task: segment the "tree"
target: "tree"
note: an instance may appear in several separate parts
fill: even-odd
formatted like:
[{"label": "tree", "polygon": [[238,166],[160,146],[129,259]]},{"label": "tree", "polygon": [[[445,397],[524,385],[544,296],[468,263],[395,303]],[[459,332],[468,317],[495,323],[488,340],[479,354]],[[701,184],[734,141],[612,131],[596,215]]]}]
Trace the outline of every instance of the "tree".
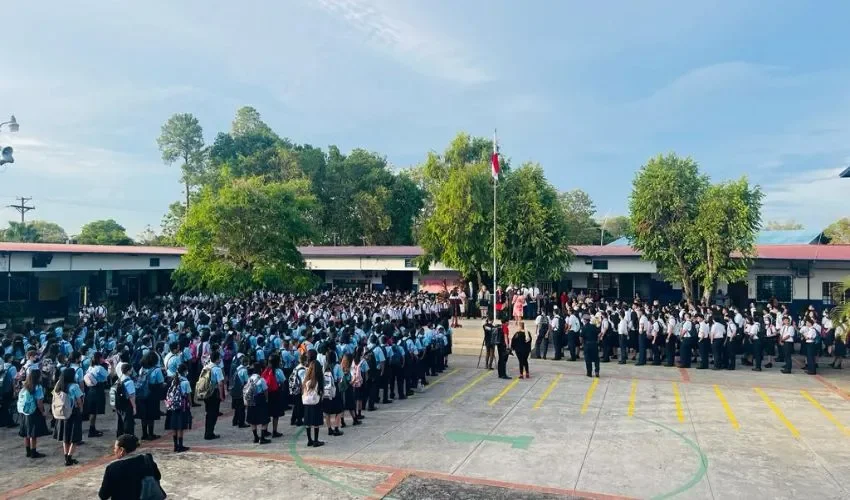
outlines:
[{"label": "tree", "polygon": [[315,286],[315,277],[307,270],[297,246],[312,235],[312,229],[304,215],[315,207],[315,200],[309,190],[308,181],[267,182],[261,177],[233,179],[218,190],[208,186],[203,188],[196,203],[191,206],[178,233],[178,239],[186,245],[188,252],[182,259],[180,268],[175,272],[175,280],[180,288],[212,292],[237,293],[258,289],[303,291]]},{"label": "tree", "polygon": [[604,239],[603,243],[607,244],[627,235],[629,230],[629,225],[630,221],[628,216],[615,216],[611,217],[607,217],[600,221],[597,221],[602,229],[604,229]]},{"label": "tree", "polygon": [[182,174],[181,179],[185,186],[186,205],[189,206],[192,185],[203,170],[203,159],[204,149],[203,130],[197,118],[189,113],[178,113],[169,118],[162,127],[161,134],[157,140],[162,156],[163,161],[168,164],[173,164],[177,159],[182,159],[183,163],[181,167]]},{"label": "tree", "polygon": [[828,239],[830,244],[850,244],[850,217],[846,217],[838,220],[829,225],[824,231],[824,236]]},{"label": "tree", "polygon": [[262,120],[259,112],[254,108],[250,106],[243,106],[237,110],[236,115],[232,123],[231,132],[231,136],[236,137],[252,135],[259,135],[273,138],[277,138],[277,136],[266,123]]},{"label": "tree", "polygon": [[708,187],[702,197],[692,231],[687,235],[695,273],[700,279],[703,290],[703,300],[708,304],[719,280],[730,282],[739,281],[747,276],[748,263],[755,252],[754,243],[761,223],[760,212],[763,195],[758,186],[751,187],[745,177],[737,181],[717,184]]},{"label": "tree", "polygon": [[680,158],[674,153],[652,158],[639,170],[633,182],[633,189],[629,199],[630,221],[630,240],[634,248],[642,252],[643,258],[655,261],[657,268],[667,280],[681,283],[687,300],[693,300],[693,277],[695,265],[689,258],[688,237],[694,228],[693,224],[697,217],[700,201],[709,184],[708,178],[700,173],[697,163],[691,158]]},{"label": "tree", "polygon": [[595,205],[587,193],[579,189],[575,189],[560,194],[558,198],[561,205],[567,226],[569,238],[568,244],[583,245],[598,244],[600,236],[600,229],[598,223],[592,218],[596,211]]},{"label": "tree", "polygon": [[68,239],[68,236],[65,230],[59,225],[52,222],[40,220],[35,220],[29,223],[39,234],[39,241],[45,243],[66,243]]},{"label": "tree", "polygon": [[846,277],[843,281],[832,288],[831,293],[833,301],[836,305],[828,314],[835,324],[835,327],[843,326],[846,331],[850,331],[850,277]]},{"label": "tree", "polygon": [[0,240],[10,242],[32,243],[41,242],[41,234],[32,223],[25,223],[10,221],[7,229],[3,230],[1,236]]},{"label": "tree", "polygon": [[168,211],[162,218],[160,226],[161,230],[159,236],[161,244],[165,246],[176,246],[180,244],[177,238],[179,230],[185,218],[186,210],[186,206],[180,202],[177,201],[170,204]]},{"label": "tree", "polygon": [[80,233],[77,237],[77,242],[81,244],[104,245],[132,245],[134,241],[127,236],[125,228],[112,219],[92,221],[83,226]]},{"label": "tree", "polygon": [[761,228],[762,230],[767,231],[775,231],[796,230],[800,230],[805,229],[803,225],[793,220],[784,221],[770,220],[765,223]]}]

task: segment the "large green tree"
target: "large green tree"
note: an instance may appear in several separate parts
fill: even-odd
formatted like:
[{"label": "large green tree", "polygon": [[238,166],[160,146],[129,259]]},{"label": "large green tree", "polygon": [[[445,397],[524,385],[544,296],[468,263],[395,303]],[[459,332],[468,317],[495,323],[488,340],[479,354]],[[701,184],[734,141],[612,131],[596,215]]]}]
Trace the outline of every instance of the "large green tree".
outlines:
[{"label": "large green tree", "polygon": [[830,244],[839,244],[843,245],[850,244],[850,217],[844,217],[830,224],[824,231],[824,236],[828,239]]},{"label": "large green tree", "polygon": [[184,184],[186,205],[189,206],[192,187],[203,171],[204,155],[205,150],[204,146],[203,131],[198,119],[190,113],[178,113],[168,119],[161,129],[161,133],[157,141],[162,155],[162,159],[165,163],[172,164],[178,160],[182,160],[181,171],[181,179]]},{"label": "large green tree", "polygon": [[39,241],[45,243],[66,243],[68,236],[66,232],[59,224],[52,222],[41,220],[35,220],[29,223],[39,234]]},{"label": "large green tree", "polygon": [[315,279],[305,266],[297,245],[311,236],[313,230],[304,215],[316,206],[306,180],[282,182],[268,182],[260,177],[233,179],[217,190],[209,185],[202,190],[196,203],[191,206],[178,233],[178,239],[185,244],[188,250],[175,274],[176,283],[184,289],[236,293],[260,288],[274,290],[305,290],[315,285]]},{"label": "large green tree", "polygon": [[582,245],[599,244],[601,231],[599,225],[593,218],[596,211],[596,207],[589,195],[581,189],[576,189],[560,193],[559,199],[568,229],[569,239],[569,244]]},{"label": "large green tree", "polygon": [[630,221],[628,216],[621,216],[607,217],[598,222],[600,226],[604,231],[603,236],[603,243],[606,244],[625,236],[628,234]]},{"label": "large green tree", "polygon": [[111,218],[106,220],[99,220],[87,223],[81,229],[80,233],[76,238],[78,243],[82,244],[105,245],[133,245],[133,240],[129,238],[124,227]]},{"label": "large green tree", "polygon": [[35,226],[31,223],[24,223],[12,221],[9,221],[9,226],[4,230],[0,231],[0,240],[10,242],[30,243],[41,242],[41,234]]},{"label": "large green tree", "polygon": [[689,258],[688,237],[694,229],[694,222],[698,216],[700,201],[709,184],[708,178],[701,174],[697,163],[692,158],[682,158],[673,153],[652,158],[639,170],[633,182],[633,189],[629,199],[630,223],[631,230],[630,239],[633,247],[642,252],[644,258],[655,262],[659,270],[667,280],[680,283],[687,300],[693,300],[695,263]]}]

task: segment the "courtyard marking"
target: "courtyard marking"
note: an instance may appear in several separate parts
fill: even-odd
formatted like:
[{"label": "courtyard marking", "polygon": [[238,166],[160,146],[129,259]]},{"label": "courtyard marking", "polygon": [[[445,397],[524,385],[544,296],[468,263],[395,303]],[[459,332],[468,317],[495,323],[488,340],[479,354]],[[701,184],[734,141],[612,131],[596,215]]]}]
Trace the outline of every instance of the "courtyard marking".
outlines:
[{"label": "courtyard marking", "polygon": [[519,449],[528,449],[533,440],[533,436],[515,436],[497,435],[474,433],[459,431],[448,431],[443,435],[450,441],[462,443],[466,443],[486,441],[510,444],[512,448]]},{"label": "courtyard marking", "polygon": [[637,385],[638,381],[634,378],[631,383],[631,388],[628,409],[628,417],[632,417],[634,415],[635,405],[637,390]]},{"label": "courtyard marking", "polygon": [[494,406],[498,401],[518,384],[520,380],[519,378],[515,378],[512,382],[505,387],[500,393],[489,401],[488,406]]},{"label": "courtyard marking", "polygon": [[684,422],[685,420],[684,414],[683,407],[679,390],[677,382],[672,382],[675,404],[677,415],[679,422]]},{"label": "courtyard marking", "polygon": [[485,371],[471,382],[456,392],[456,393],[446,400],[446,403],[450,403],[468,391],[491,373],[489,371]]},{"label": "courtyard marking", "polygon": [[800,438],[800,433],[796,428],[787,418],[781,410],[760,387],[755,387],[754,389],[756,393],[760,395],[763,400],[779,419],[788,429],[795,438]]},{"label": "courtyard marking", "polygon": [[594,379],[586,394],[584,402],[581,408],[581,414],[585,414],[588,409],[593,396],[599,383],[599,378],[594,378]]},{"label": "courtyard marking", "polygon": [[429,383],[429,386],[423,388],[423,392],[424,391],[428,389],[428,387],[433,387],[433,386],[442,382],[447,378],[461,370],[459,369],[461,368],[456,368],[437,378]]},{"label": "courtyard marking", "polygon": [[830,412],[824,407],[805,390],[800,390],[801,394],[827,418],[831,422],[846,436],[850,436],[850,428],[845,426]]},{"label": "courtyard marking", "polygon": [[718,385],[714,385],[714,389],[717,397],[720,401],[730,423],[735,430],[738,431],[740,426],[738,421],[727,400],[725,396]]},{"label": "courtyard marking", "polygon": [[558,373],[555,378],[549,385],[541,396],[536,402],[533,407],[534,410],[538,410],[549,396],[563,376],[563,373]]}]

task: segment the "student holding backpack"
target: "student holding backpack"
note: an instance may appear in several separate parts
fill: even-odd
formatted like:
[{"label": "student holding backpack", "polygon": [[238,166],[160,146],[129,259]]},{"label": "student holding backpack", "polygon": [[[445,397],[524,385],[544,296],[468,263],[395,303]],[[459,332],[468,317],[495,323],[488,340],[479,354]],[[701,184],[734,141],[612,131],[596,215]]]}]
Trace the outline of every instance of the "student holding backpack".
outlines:
[{"label": "student holding backpack", "polygon": [[75,379],[75,370],[71,368],[64,368],[53,391],[53,397],[51,408],[56,424],[54,431],[54,439],[62,441],[66,467],[79,463],[73,456],[75,445],[82,442],[82,425],[83,393]]},{"label": "student holding backpack", "polygon": [[44,392],[41,382],[41,371],[32,369],[28,374],[17,400],[17,409],[20,414],[20,427],[19,436],[24,438],[26,450],[26,456],[30,458],[41,458],[45,456],[37,451],[37,438],[51,434],[47,428],[44,413]]},{"label": "student holding backpack", "polygon": [[249,371],[250,361],[249,357],[240,352],[236,354],[233,370],[230,376],[230,385],[229,389],[231,394],[233,414],[232,425],[241,428],[246,428],[250,426],[246,424],[246,410],[242,393],[243,389],[249,378],[248,369]]},{"label": "student holding backpack", "polygon": [[302,397],[303,384],[306,376],[307,354],[301,354],[298,365],[293,370],[289,377],[289,393],[293,404],[292,413],[290,421],[290,425],[295,426],[300,426],[304,425],[304,407]]},{"label": "student holding backpack", "polygon": [[355,392],[356,406],[356,413],[355,420],[359,421],[365,418],[362,414],[363,409],[367,403],[369,395],[369,391],[367,383],[368,365],[367,361],[363,358],[364,346],[358,346],[355,351],[351,369],[352,379],[352,386]]},{"label": "student holding backpack", "polygon": [[220,355],[219,351],[213,350],[210,356],[210,361],[202,370],[195,387],[198,398],[204,400],[205,412],[205,427],[204,440],[211,440],[218,439],[220,436],[214,433],[216,423],[219,415],[220,403],[226,399],[224,378],[222,370],[218,365],[220,361]]},{"label": "student holding backpack", "polygon": [[[261,375],[263,371],[263,364],[259,362],[254,364],[251,375],[248,380],[243,389],[243,395],[244,403],[247,409],[247,421],[251,426],[255,444],[267,444],[271,442],[266,436],[269,421],[268,400],[269,395],[267,383]],[[258,426],[262,432],[258,433]]]},{"label": "student holding backpack", "polygon": [[178,453],[190,450],[183,445],[183,435],[185,430],[191,428],[192,420],[192,416],[190,402],[191,386],[187,378],[188,372],[188,367],[185,363],[181,363],[178,368],[166,392],[165,404],[166,408],[166,417],[165,430],[172,430],[173,436],[174,452]]},{"label": "student holding backpack", "polygon": [[85,402],[85,412],[89,417],[89,428],[88,437],[99,437],[104,434],[96,429],[96,422],[97,416],[105,414],[106,398],[105,394],[107,385],[108,373],[106,369],[102,366],[103,362],[103,355],[99,352],[94,352],[90,366],[84,376],[84,383],[86,391]]},{"label": "student holding backpack", "polygon": [[342,436],[343,432],[339,430],[341,415],[343,411],[343,407],[342,394],[338,386],[342,377],[343,373],[341,368],[337,362],[336,351],[332,349],[326,353],[326,361],[324,365],[323,380],[322,409],[325,415],[325,422],[328,428],[328,436]]},{"label": "student holding backpack", "polygon": [[161,369],[158,365],[158,358],[153,350],[149,350],[143,357],[141,363],[142,369],[136,381],[136,392],[138,411],[138,417],[142,423],[142,440],[154,440],[160,437],[154,433],[154,422],[161,419],[160,404],[164,390],[165,379]]},{"label": "student holding backpack", "polygon": [[278,431],[279,418],[285,415],[285,410],[284,387],[287,381],[282,369],[280,368],[281,360],[279,354],[271,354],[268,360],[268,364],[262,375],[268,387],[268,401],[269,415],[272,421],[272,437],[277,438],[283,436]]},{"label": "student holding backpack", "polygon": [[306,429],[308,441],[308,447],[320,447],[326,444],[318,439],[319,429],[322,424],[322,410],[321,406],[322,396],[324,392],[323,386],[324,380],[321,366],[315,359],[310,361],[305,374],[305,379],[302,388],[302,400],[305,415],[304,422]]},{"label": "student holding backpack", "polygon": [[[357,416],[356,410],[358,401],[355,394],[354,377],[359,371],[356,366],[352,366],[352,354],[346,353],[343,357],[341,362],[342,374],[342,379],[340,383],[340,388],[343,395],[344,410],[348,411],[355,426],[362,424]],[[342,423],[344,428],[345,422],[343,418]],[[359,379],[362,386],[362,376]]]},{"label": "student holding backpack", "polygon": [[135,422],[134,418],[138,411],[137,406],[135,382],[132,377],[132,367],[130,363],[125,362],[118,365],[118,369],[120,374],[118,379],[110,390],[110,400],[117,416],[116,437],[126,434],[135,435]]}]

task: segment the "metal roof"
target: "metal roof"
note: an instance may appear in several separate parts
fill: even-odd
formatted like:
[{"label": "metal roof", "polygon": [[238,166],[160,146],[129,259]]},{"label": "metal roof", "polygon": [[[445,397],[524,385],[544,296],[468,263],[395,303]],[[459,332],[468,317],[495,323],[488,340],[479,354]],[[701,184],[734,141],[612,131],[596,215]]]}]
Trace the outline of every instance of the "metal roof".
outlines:
[{"label": "metal roof", "polygon": [[420,246],[304,246],[298,248],[303,257],[417,257],[425,254]]},{"label": "metal roof", "polygon": [[[756,236],[756,245],[793,245],[818,244],[822,237],[822,231],[804,230],[790,230],[760,231]],[[629,246],[628,238],[622,237],[609,243],[605,246]]]},{"label": "metal roof", "polygon": [[32,243],[0,242],[0,252],[38,252],[61,253],[88,254],[113,254],[136,255],[170,255],[179,256],[186,253],[185,248],[147,246],[130,246],[63,244],[41,243]]}]

